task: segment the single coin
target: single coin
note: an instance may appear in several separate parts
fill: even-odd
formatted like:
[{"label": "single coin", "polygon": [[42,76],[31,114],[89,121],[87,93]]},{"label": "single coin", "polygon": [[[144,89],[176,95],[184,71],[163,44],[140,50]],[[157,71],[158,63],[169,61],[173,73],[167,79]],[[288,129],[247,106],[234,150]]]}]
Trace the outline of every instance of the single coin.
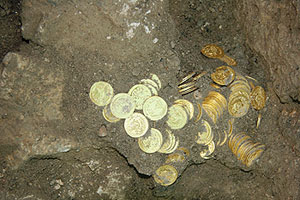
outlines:
[{"label": "single coin", "polygon": [[143,114],[139,113],[133,113],[131,116],[125,119],[124,126],[126,132],[130,137],[137,138],[143,136],[147,131],[149,127],[149,124],[147,119]]},{"label": "single coin", "polygon": [[229,97],[228,107],[228,111],[231,116],[238,118],[244,116],[248,111],[250,106],[250,102],[249,95],[244,95],[240,94],[231,93]]},{"label": "single coin", "polygon": [[112,123],[117,122],[120,120],[120,119],[116,117],[111,113],[110,106],[108,105],[106,105],[103,110],[102,112],[103,116],[107,121]]},{"label": "single coin", "polygon": [[130,116],[134,112],[135,108],[135,104],[133,99],[129,94],[125,93],[121,93],[117,94],[113,97],[110,105],[110,109],[113,115],[118,118],[123,119],[124,119]]},{"label": "single coin", "polygon": [[156,121],[161,119],[167,114],[168,108],[167,104],[165,101],[165,100],[158,96],[154,96],[150,97],[144,102],[143,107],[143,114],[151,120]]},{"label": "single coin", "polygon": [[215,69],[217,70],[213,73],[211,75],[212,80],[216,83],[220,85],[227,85],[229,84],[234,80],[235,76],[235,71],[231,68],[228,66],[221,66]]},{"label": "single coin", "polygon": [[140,149],[146,153],[154,153],[158,151],[161,147],[163,142],[163,138],[161,132],[158,130],[154,128],[151,128],[150,133],[149,135],[145,135],[139,138],[138,137],[138,142]]},{"label": "single coin", "polygon": [[141,110],[146,99],[150,97],[152,94],[150,89],[146,86],[141,84],[136,84],[138,85],[135,85],[130,89],[128,93],[133,99],[136,105],[136,109],[139,110]]},{"label": "single coin", "polygon": [[100,82],[96,82],[91,86],[89,96],[92,102],[99,106],[103,106],[108,105],[111,101],[114,93],[113,90],[112,86],[108,83],[103,81],[98,81]]},{"label": "single coin", "polygon": [[261,110],[265,105],[266,101],[266,94],[264,89],[260,86],[256,86],[252,91],[250,95],[251,99],[251,104],[253,108],[257,110]]},{"label": "single coin", "polygon": [[174,183],[176,180],[178,176],[178,172],[177,171],[173,166],[169,165],[164,165],[158,168],[153,176],[155,181],[159,184],[163,186],[168,186]]},{"label": "single coin", "polygon": [[175,104],[169,108],[168,117],[167,123],[170,128],[173,129],[180,129],[184,127],[188,120],[188,116],[185,110],[181,105]]}]

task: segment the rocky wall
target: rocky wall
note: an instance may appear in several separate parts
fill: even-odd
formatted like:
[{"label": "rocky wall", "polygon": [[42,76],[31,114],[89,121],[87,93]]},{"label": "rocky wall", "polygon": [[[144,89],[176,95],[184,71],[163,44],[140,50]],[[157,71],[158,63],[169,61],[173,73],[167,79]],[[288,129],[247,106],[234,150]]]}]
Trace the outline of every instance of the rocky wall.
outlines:
[{"label": "rocky wall", "polygon": [[244,30],[247,45],[264,59],[264,68],[268,73],[273,84],[273,88],[282,103],[286,103],[294,101],[300,101],[300,20],[300,1],[296,0],[273,0],[269,1],[257,0],[244,0],[240,1],[236,1],[237,8],[236,11],[236,15]]}]

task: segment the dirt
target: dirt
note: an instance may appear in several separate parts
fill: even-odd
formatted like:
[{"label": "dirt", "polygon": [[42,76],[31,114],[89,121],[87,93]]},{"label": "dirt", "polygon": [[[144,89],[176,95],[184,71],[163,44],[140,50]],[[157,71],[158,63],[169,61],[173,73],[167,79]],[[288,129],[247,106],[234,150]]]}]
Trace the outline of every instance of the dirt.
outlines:
[{"label": "dirt", "polygon": [[[9,51],[3,60],[3,70],[1,74],[0,106],[1,110],[0,125],[0,181],[1,199],[142,199],[212,199],[299,199],[299,158],[300,112],[298,103],[282,104],[275,90],[263,56],[255,51],[248,42],[244,25],[236,15],[238,6],[235,0],[210,1],[194,0],[156,1],[152,4],[148,1],[122,1],[118,4],[114,4],[109,1],[50,1],[38,1],[24,0],[22,4],[22,40],[20,27],[19,8],[10,5],[19,5],[8,1],[0,7],[3,11],[0,20],[5,24],[0,31],[2,37],[1,44],[5,42],[4,55]],[[211,80],[209,76],[217,66],[225,65],[222,61],[205,57],[200,53],[201,47],[210,43],[221,45],[226,54],[236,59],[238,65],[233,67],[236,72],[253,77],[267,92],[268,100],[265,108],[261,111],[262,119],[260,126],[256,128],[258,112],[251,108],[246,116],[234,121],[234,132],[246,132],[255,141],[265,144],[266,148],[261,158],[249,168],[237,160],[226,144],[221,147],[217,147],[212,157],[207,160],[200,157],[199,152],[204,148],[194,142],[200,124],[191,121],[181,130],[172,131],[180,141],[180,147],[188,148],[191,154],[183,163],[174,163],[179,173],[177,181],[172,186],[164,187],[154,182],[152,176],[157,168],[165,163],[166,155],[160,154],[146,154],[139,150],[136,139],[128,137],[123,127],[123,121],[109,123],[102,117],[102,109],[91,102],[89,98],[89,89],[94,82],[102,80],[108,82],[113,86],[115,93],[126,92],[141,79],[148,78],[150,73],[156,73],[163,82],[158,95],[165,99],[169,107],[176,99],[183,98],[190,100],[195,106],[198,101],[190,94],[183,97],[177,92],[177,85],[181,78],[193,71],[208,72],[197,83],[202,99],[212,90],[216,90],[228,97],[229,92],[228,88],[215,89],[210,86]],[[219,132],[227,129],[227,123],[230,117],[226,111],[212,131]],[[149,126],[164,130],[166,117],[156,123],[151,122]],[[203,118],[214,124],[204,112]],[[15,36],[9,35],[12,28]]]}]

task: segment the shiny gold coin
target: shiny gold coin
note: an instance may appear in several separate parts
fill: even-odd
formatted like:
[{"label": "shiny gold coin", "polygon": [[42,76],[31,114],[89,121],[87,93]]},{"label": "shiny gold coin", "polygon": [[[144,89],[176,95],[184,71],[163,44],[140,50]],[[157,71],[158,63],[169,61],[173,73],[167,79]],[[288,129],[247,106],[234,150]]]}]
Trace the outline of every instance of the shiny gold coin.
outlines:
[{"label": "shiny gold coin", "polygon": [[151,120],[156,121],[161,119],[167,114],[168,108],[167,104],[165,101],[165,100],[158,96],[152,96],[145,101],[143,105],[143,114]]},{"label": "shiny gold coin", "polygon": [[142,79],[140,82],[141,84],[150,85],[154,87],[157,91],[159,90],[159,86],[158,85],[154,80],[150,79]]},{"label": "shiny gold coin", "polygon": [[135,108],[135,104],[133,98],[128,94],[124,93],[121,93],[117,94],[113,97],[110,105],[110,109],[113,115],[118,118],[123,119],[124,119],[130,116],[134,112]]},{"label": "shiny gold coin", "polygon": [[207,145],[208,147],[208,149],[206,149],[200,152],[200,156],[205,159],[210,159],[210,157],[209,157],[215,150],[215,145],[214,141],[212,141]]},{"label": "shiny gold coin", "polygon": [[131,116],[125,119],[124,126],[126,132],[130,137],[137,138],[143,136],[147,131],[149,127],[148,121],[146,117],[143,114],[139,113],[133,113]]},{"label": "shiny gold coin", "polygon": [[184,127],[188,120],[188,116],[185,110],[181,105],[175,104],[169,108],[167,124],[171,129],[180,129]]},{"label": "shiny gold coin", "polygon": [[120,120],[120,119],[116,117],[111,113],[110,106],[108,105],[106,105],[103,110],[102,112],[103,116],[107,121],[112,123],[117,122]]},{"label": "shiny gold coin", "polygon": [[112,86],[108,83],[106,82],[100,81],[93,84],[90,89],[89,96],[92,102],[99,106],[103,106],[108,105],[111,101],[114,93],[113,90]]},{"label": "shiny gold coin", "polygon": [[196,142],[196,143],[204,145],[208,145],[212,141],[214,136],[212,132],[210,124],[207,121],[203,120],[202,119],[202,124],[201,129],[203,126],[204,130],[199,132],[198,131],[198,136]]},{"label": "shiny gold coin", "polygon": [[162,89],[160,88],[162,87],[161,82],[159,78],[156,74],[151,73],[150,75],[152,80],[156,82],[155,83],[158,85],[158,89]]},{"label": "shiny gold coin", "polygon": [[167,139],[164,142],[162,146],[159,150],[158,152],[162,153],[167,154],[173,153],[177,148],[179,144],[179,141],[170,130],[166,130],[166,131],[168,135]]},{"label": "shiny gold coin", "polygon": [[235,71],[231,68],[228,66],[221,66],[217,68],[215,72],[211,74],[211,77],[214,82],[220,85],[228,85],[234,80],[235,76]]},{"label": "shiny gold coin", "polygon": [[252,107],[257,110],[261,110],[265,105],[266,99],[266,94],[264,89],[260,86],[256,86],[252,91],[250,95],[251,103]]},{"label": "shiny gold coin", "polygon": [[136,84],[138,85],[135,85],[130,89],[128,93],[133,99],[137,110],[141,110],[146,99],[150,97],[151,97],[152,94],[150,89],[146,86],[141,84]]},{"label": "shiny gold coin", "polygon": [[202,48],[201,53],[207,57],[212,58],[216,58],[222,61],[227,63],[227,64],[231,66],[235,66],[237,64],[235,60],[232,58],[224,54],[224,50],[220,47],[214,44],[209,44],[207,45],[206,45]]},{"label": "shiny gold coin", "polygon": [[197,122],[201,119],[202,115],[202,109],[200,103],[197,103],[198,110],[198,114],[196,118],[195,122]]},{"label": "shiny gold coin", "polygon": [[154,153],[158,151],[161,147],[163,142],[163,138],[161,132],[158,130],[154,128],[151,128],[150,133],[150,134],[142,136],[143,137],[138,138],[138,142],[140,149],[146,153]]},{"label": "shiny gold coin", "polygon": [[189,115],[189,117],[190,121],[193,117],[194,113],[194,108],[193,104],[189,101],[184,99],[177,99],[179,100],[175,100],[174,103],[174,104],[178,104],[184,107],[186,111]]},{"label": "shiny gold coin", "polygon": [[228,107],[228,111],[231,116],[238,118],[244,116],[248,111],[250,106],[250,102],[249,95],[237,94],[231,93],[229,98]]},{"label": "shiny gold coin", "polygon": [[178,174],[177,170],[172,166],[170,165],[164,165],[158,168],[153,176],[155,181],[159,184],[163,186],[167,186],[171,185],[177,180]]}]

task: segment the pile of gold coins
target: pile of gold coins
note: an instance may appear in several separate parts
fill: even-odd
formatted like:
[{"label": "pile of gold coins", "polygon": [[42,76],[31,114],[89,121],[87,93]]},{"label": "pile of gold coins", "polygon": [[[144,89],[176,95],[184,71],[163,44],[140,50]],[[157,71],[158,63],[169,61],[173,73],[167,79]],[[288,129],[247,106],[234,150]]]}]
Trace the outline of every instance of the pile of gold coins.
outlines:
[{"label": "pile of gold coins", "polygon": [[[228,132],[224,131],[224,134],[218,132],[218,136],[217,146],[222,146],[226,141],[229,138],[228,144],[230,149],[237,158],[244,164],[249,167],[253,162],[259,158],[265,149],[265,145],[258,143],[253,143],[250,137],[243,133],[233,134],[233,122],[235,118],[240,118],[247,114],[251,104],[256,111],[260,110],[265,106],[266,100],[266,95],[264,89],[260,86],[254,86],[252,82],[249,83],[246,78],[233,70],[230,66],[234,66],[237,65],[236,61],[232,58],[225,55],[223,49],[213,44],[207,45],[201,50],[202,54],[209,58],[217,58],[229,65],[229,66],[220,66],[211,74],[211,78],[215,84],[211,84],[214,88],[229,87],[230,89],[230,94],[227,101],[223,95],[214,91],[210,91],[207,96],[202,102],[202,106],[198,103],[199,113],[201,108],[201,106],[211,120],[216,124],[218,119],[222,116],[222,114],[226,107],[228,108],[228,112],[233,118],[227,121],[229,127]],[[207,121],[202,120],[202,124],[206,127],[204,132],[199,132],[196,138],[196,143],[208,146],[208,149],[204,151],[200,152],[200,156],[205,159],[209,158],[209,156],[215,148],[214,142],[211,138],[215,136],[211,132],[211,128],[206,128],[210,126]],[[261,112],[258,115],[257,128],[261,119]],[[248,76],[246,77],[256,81],[256,80]],[[200,118],[197,117],[198,122]],[[221,139],[222,135],[224,139]]]},{"label": "pile of gold coins", "polygon": [[[179,148],[179,138],[174,135],[171,130],[180,129],[184,127],[187,123],[187,122],[193,118],[194,112],[193,104],[187,100],[183,99],[177,99],[168,109],[168,106],[164,99],[157,95],[161,87],[161,82],[157,75],[153,74],[150,74],[150,78],[140,80],[139,83],[130,88],[128,93],[122,93],[114,94],[114,91],[112,87],[109,83],[102,81],[96,82],[91,86],[89,95],[92,102],[98,106],[104,107],[102,111],[103,117],[109,122],[114,123],[124,119],[124,128],[127,135],[133,138],[136,138],[139,147],[144,153],[148,154],[159,153],[171,155]],[[174,183],[177,179],[178,173],[175,167],[169,164],[166,164],[157,169],[154,178],[159,184],[166,186]],[[166,124],[170,127],[162,133],[159,129],[150,127],[148,120],[155,121],[161,120],[161,119],[167,116]],[[166,162],[170,163],[177,159],[170,159]]]},{"label": "pile of gold coins", "polygon": [[238,134],[233,134],[229,139],[228,143],[229,147],[234,154],[237,158],[237,159],[242,161],[242,163],[249,167],[254,161],[258,159],[264,150],[266,146],[260,143],[254,143],[249,136],[244,133],[236,133]]},{"label": "pile of gold coins", "polygon": [[[125,131],[129,137],[135,138],[140,149],[146,155],[157,153],[166,155],[165,162],[158,168],[152,172],[155,181],[162,186],[168,186],[174,183],[178,177],[178,170],[183,170],[179,166],[186,162],[190,154],[189,148],[180,146],[179,137],[175,135],[177,130],[182,129],[190,123],[196,123],[198,129],[197,134],[191,133],[194,138],[196,144],[201,146],[199,153],[200,157],[204,159],[211,159],[216,148],[223,145],[228,141],[229,148],[237,158],[244,164],[249,167],[259,158],[265,149],[265,145],[258,143],[254,143],[251,138],[244,133],[235,133],[234,128],[234,123],[235,119],[240,118],[246,115],[251,105],[257,111],[261,110],[265,106],[266,100],[266,95],[264,89],[260,86],[256,86],[245,77],[235,71],[230,67],[237,65],[235,60],[225,55],[223,49],[215,45],[207,45],[200,51],[206,56],[210,58],[217,58],[225,62],[228,66],[223,65],[217,68],[210,75],[212,82],[213,90],[208,92],[206,96],[198,98],[196,98],[196,111],[192,102],[183,98],[175,100],[169,107],[167,103],[163,98],[159,96],[159,92],[162,86],[161,82],[157,75],[151,73],[149,78],[140,80],[137,84],[130,88],[128,92],[115,94],[113,88],[109,83],[101,81],[95,83],[91,86],[89,95],[92,102],[98,106],[104,107],[102,111],[103,116],[108,122],[115,123],[124,119],[124,127]],[[196,83],[208,72],[203,71],[199,73],[195,72],[190,73],[179,81],[178,88],[178,92],[183,96],[187,95],[193,92],[198,92],[196,97],[199,97],[199,88]],[[154,122],[166,118],[165,123],[168,128],[164,130],[159,130],[159,127],[151,127],[149,120]],[[220,122],[228,123],[228,129],[222,132],[214,131],[215,126],[218,126]],[[224,88],[229,88],[227,98],[224,92]],[[261,118],[260,112],[257,127]],[[231,118],[224,121],[227,116]]]}]

